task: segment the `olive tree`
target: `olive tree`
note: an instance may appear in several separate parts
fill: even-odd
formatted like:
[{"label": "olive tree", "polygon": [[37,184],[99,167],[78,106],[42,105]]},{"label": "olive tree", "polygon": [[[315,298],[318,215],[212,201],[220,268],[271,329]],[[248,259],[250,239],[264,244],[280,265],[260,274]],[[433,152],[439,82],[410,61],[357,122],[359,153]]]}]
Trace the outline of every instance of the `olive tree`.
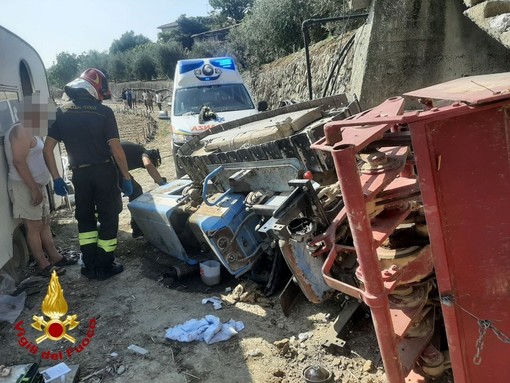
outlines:
[{"label": "olive tree", "polygon": [[52,66],[48,70],[48,78],[50,86],[61,89],[69,82],[75,78],[79,75],[79,58],[75,54],[71,54],[66,52],[62,52],[57,55],[56,60]]},{"label": "olive tree", "polygon": [[[302,48],[304,44],[302,30],[302,24],[304,20],[315,18],[321,18],[341,15],[343,11],[343,0],[320,0],[316,1],[302,0],[256,0],[250,12],[243,20],[235,32],[229,34],[229,44],[232,50],[238,58],[239,62],[249,66],[263,64],[292,53]],[[323,25],[313,32],[313,40],[320,40],[328,34]]]}]

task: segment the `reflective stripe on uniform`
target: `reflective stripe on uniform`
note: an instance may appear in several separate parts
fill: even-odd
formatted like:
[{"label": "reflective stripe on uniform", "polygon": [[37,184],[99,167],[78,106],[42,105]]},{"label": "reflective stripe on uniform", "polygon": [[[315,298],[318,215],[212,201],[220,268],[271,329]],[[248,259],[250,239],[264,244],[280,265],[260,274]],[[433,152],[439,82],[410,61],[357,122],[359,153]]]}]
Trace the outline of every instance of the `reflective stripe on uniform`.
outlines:
[{"label": "reflective stripe on uniform", "polygon": [[85,245],[98,243],[98,231],[92,231],[90,232],[79,233],[79,242],[80,246]]},{"label": "reflective stripe on uniform", "polygon": [[106,252],[114,252],[117,246],[117,240],[116,238],[108,240],[98,239],[97,244],[98,247],[102,249]]}]

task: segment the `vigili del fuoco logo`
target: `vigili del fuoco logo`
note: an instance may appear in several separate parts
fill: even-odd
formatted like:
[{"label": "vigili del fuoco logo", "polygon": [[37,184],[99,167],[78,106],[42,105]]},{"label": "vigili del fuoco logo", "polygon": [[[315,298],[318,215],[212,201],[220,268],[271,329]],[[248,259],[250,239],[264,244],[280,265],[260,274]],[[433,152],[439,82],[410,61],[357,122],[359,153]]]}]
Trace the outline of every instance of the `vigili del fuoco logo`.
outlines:
[{"label": "vigili del fuoco logo", "polygon": [[[76,338],[69,333],[80,324],[77,314],[69,315],[63,321],[62,318],[68,313],[68,305],[66,300],[57,275],[53,270],[47,292],[41,306],[41,310],[44,315],[39,316],[35,315],[32,318],[34,322],[30,324],[35,330],[44,333],[36,338],[34,343],[27,339],[25,330],[23,327],[23,320],[16,323],[15,328],[18,332],[18,344],[29,351],[31,354],[36,355],[40,351],[38,345],[46,340],[57,341],[64,339],[73,344],[76,344]],[[88,346],[94,334],[97,322],[95,319],[91,319],[87,330],[86,337],[82,339],[76,347],[68,347],[65,351],[65,355],[69,358],[74,354],[80,353],[84,348]],[[62,360],[64,355],[63,351],[54,352],[47,350],[41,352],[41,359]]]}]

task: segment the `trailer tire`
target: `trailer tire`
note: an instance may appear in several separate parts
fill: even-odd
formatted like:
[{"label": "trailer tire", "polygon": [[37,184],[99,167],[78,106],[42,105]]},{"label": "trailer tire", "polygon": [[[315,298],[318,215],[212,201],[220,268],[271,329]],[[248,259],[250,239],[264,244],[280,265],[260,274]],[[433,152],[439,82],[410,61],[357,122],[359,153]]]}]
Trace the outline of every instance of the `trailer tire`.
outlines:
[{"label": "trailer tire", "polygon": [[30,254],[27,243],[26,238],[24,234],[21,226],[14,230],[12,242],[13,252],[13,256],[5,265],[2,269],[6,272],[15,280],[16,284],[20,283],[23,279],[25,275],[24,270],[28,263],[30,259]]}]

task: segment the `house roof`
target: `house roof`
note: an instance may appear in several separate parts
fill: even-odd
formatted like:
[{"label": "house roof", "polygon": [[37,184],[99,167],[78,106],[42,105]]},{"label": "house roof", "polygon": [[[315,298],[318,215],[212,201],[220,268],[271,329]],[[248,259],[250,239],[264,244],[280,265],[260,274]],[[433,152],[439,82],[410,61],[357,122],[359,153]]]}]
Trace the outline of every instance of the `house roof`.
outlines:
[{"label": "house roof", "polygon": [[157,27],[159,29],[164,29],[173,28],[178,26],[178,23],[176,22],[170,22],[172,23],[168,23]]},{"label": "house roof", "polygon": [[210,30],[208,31],[196,34],[189,36],[192,38],[201,37],[205,37],[223,33],[233,28],[238,26],[240,24],[236,24],[230,26],[214,30]]}]

